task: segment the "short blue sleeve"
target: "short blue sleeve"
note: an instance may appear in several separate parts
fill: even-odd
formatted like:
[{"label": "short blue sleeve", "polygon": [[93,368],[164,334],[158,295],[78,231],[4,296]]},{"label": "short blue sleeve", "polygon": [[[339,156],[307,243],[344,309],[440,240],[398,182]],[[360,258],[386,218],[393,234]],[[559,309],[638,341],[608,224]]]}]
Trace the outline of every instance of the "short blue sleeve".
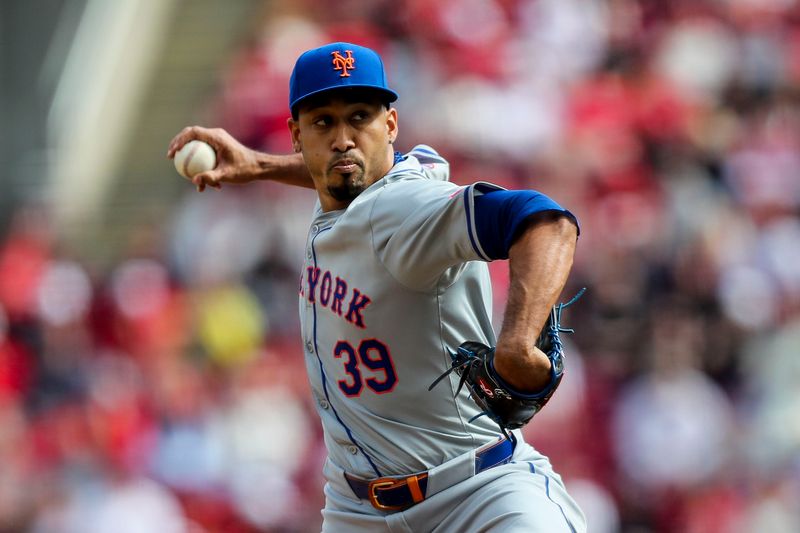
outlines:
[{"label": "short blue sleeve", "polygon": [[549,211],[558,212],[572,219],[577,226],[577,220],[575,216],[544,194],[530,190],[499,190],[495,189],[474,196],[474,213],[475,233],[485,254],[491,260],[508,258],[508,253],[514,241],[524,226],[524,222],[533,215]]}]

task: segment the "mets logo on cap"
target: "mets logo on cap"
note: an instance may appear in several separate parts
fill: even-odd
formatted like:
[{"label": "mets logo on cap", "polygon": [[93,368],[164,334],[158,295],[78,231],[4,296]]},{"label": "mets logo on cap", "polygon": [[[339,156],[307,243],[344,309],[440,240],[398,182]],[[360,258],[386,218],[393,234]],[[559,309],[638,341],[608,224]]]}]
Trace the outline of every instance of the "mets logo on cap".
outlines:
[{"label": "mets logo on cap", "polygon": [[352,50],[345,50],[346,56],[343,56],[338,50],[331,53],[333,57],[332,63],[335,71],[341,71],[340,77],[350,77],[348,70],[355,70],[355,59],[352,55]]}]

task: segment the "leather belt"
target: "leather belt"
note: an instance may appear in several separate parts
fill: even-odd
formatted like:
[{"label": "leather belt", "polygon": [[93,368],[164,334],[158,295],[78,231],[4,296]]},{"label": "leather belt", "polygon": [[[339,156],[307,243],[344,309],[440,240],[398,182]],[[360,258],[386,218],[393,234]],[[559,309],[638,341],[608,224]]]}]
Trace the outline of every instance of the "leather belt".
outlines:
[{"label": "leather belt", "polygon": [[[385,477],[369,480],[365,480],[345,473],[344,477],[356,496],[361,499],[367,500],[377,509],[384,511],[399,511],[407,509],[425,499],[429,473],[425,471],[407,476],[395,477]],[[515,447],[515,440],[505,439],[477,451],[475,455],[475,474],[510,461]]]}]

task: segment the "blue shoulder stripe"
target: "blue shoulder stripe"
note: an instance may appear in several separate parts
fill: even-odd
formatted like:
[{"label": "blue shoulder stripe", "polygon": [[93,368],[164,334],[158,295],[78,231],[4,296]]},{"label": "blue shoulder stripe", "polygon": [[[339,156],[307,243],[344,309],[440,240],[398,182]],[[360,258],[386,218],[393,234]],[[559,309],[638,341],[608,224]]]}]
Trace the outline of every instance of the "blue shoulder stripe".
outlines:
[{"label": "blue shoulder stripe", "polygon": [[475,228],[475,235],[480,246],[488,257],[492,260],[499,259],[507,259],[511,246],[524,226],[524,222],[531,216],[548,211],[558,212],[570,218],[578,225],[576,217],[547,196],[539,192],[530,190],[510,190],[495,189],[486,191],[481,194],[474,194],[473,221]]}]

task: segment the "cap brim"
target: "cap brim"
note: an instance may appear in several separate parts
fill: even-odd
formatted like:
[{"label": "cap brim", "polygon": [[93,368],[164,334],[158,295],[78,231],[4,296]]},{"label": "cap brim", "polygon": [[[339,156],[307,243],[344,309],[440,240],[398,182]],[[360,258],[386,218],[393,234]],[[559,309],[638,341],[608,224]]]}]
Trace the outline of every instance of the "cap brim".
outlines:
[{"label": "cap brim", "polygon": [[399,96],[398,94],[390,89],[366,84],[354,84],[352,85],[338,85],[333,87],[329,87],[317,90],[304,95],[290,104],[290,110],[294,113],[299,105],[309,98],[326,92],[331,92],[350,89],[368,89],[377,93],[381,93],[388,97],[387,102],[393,102],[397,100]]}]

